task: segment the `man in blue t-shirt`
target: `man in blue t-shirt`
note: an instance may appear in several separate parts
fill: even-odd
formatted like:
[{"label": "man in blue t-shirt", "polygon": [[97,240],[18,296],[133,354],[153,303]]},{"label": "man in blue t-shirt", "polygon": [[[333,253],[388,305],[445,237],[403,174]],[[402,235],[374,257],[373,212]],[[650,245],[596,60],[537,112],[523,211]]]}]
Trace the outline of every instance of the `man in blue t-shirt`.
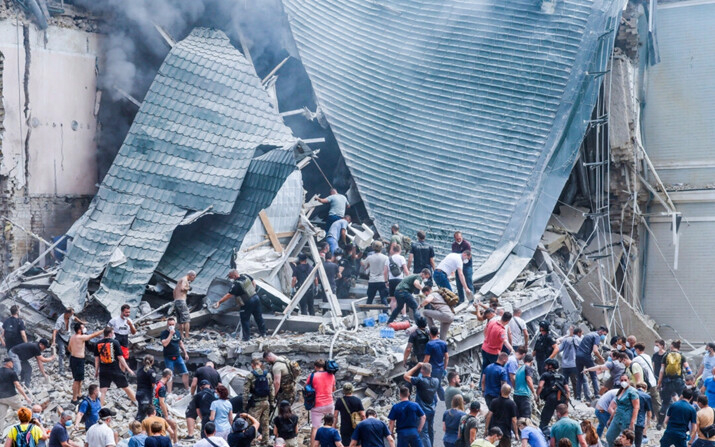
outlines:
[{"label": "man in blue t-shirt", "polygon": [[[583,390],[585,399],[590,401],[591,397],[588,387],[588,383],[583,371],[586,368],[590,368],[596,365],[591,354],[599,358],[601,363],[605,362],[599,350],[600,345],[608,333],[608,329],[602,325],[598,330],[587,334],[583,337],[576,350],[576,368],[578,372],[576,396],[580,396],[581,390]],[[598,381],[598,375],[594,370],[589,373],[594,392],[593,396],[598,396],[600,388]]]},{"label": "man in blue t-shirt", "polygon": [[697,413],[689,401],[693,398],[693,393],[691,389],[685,388],[680,399],[668,407],[664,424],[667,427],[660,441],[660,447],[668,447],[672,446],[679,447],[687,447],[687,432],[690,431],[690,440],[694,439],[697,431]]},{"label": "man in blue t-shirt", "polygon": [[389,422],[389,430],[397,435],[397,447],[424,447],[419,435],[426,421],[426,417],[420,406],[415,403],[410,401],[410,390],[405,386],[401,386],[399,391],[401,401],[393,406],[388,416]]},{"label": "man in blue t-shirt", "polygon": [[363,447],[384,447],[385,438],[391,447],[395,446],[394,440],[388,427],[385,423],[377,419],[377,414],[375,410],[371,408],[365,411],[366,419],[357,425],[351,437],[350,447],[355,447],[359,444]]},{"label": "man in blue t-shirt", "polygon": [[334,416],[332,413],[324,414],[323,421],[323,426],[318,429],[315,436],[315,440],[319,445],[321,447],[337,447],[342,446],[340,432],[334,428]]},{"label": "man in blue t-shirt", "polygon": [[99,387],[95,384],[91,384],[88,388],[88,396],[86,397],[80,402],[74,425],[77,427],[86,413],[85,424],[86,431],[99,420],[99,411],[101,408],[101,402],[99,398]]},{"label": "man in blue t-shirt", "polygon": [[439,334],[439,329],[436,327],[430,327],[430,341],[426,344],[424,362],[430,363],[432,367],[431,377],[438,379],[440,385],[438,391],[438,393],[440,400],[444,401],[444,390],[441,385],[449,360],[448,347],[445,341],[441,340]]},{"label": "man in blue t-shirt", "polygon": [[481,383],[483,395],[488,408],[490,408],[491,401],[499,396],[501,391],[501,385],[509,383],[509,379],[508,374],[504,366],[508,359],[508,354],[504,352],[499,353],[496,363],[489,364],[483,371]]},{"label": "man in blue t-shirt", "polygon": [[422,444],[426,447],[431,447],[434,443],[434,419],[436,410],[437,398],[437,394],[440,386],[438,378],[431,377],[432,365],[428,363],[419,363],[403,376],[404,380],[416,387],[416,402],[425,414],[426,422],[420,433]]}]

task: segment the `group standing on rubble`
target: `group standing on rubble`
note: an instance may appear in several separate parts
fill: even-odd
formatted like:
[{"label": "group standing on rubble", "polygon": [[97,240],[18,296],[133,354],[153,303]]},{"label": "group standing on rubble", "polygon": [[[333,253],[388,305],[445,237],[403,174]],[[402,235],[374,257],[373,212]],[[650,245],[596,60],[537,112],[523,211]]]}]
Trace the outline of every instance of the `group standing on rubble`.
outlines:
[{"label": "group standing on rubble", "polygon": [[[494,296],[485,304],[474,298],[472,312],[486,325],[480,358],[481,376],[475,379],[450,366],[449,337],[457,305],[469,308],[473,293],[471,244],[456,230],[450,252],[438,263],[424,231],[418,231],[414,242],[394,224],[388,241],[375,241],[363,252],[350,243],[346,233],[351,221],[346,198],[334,191],[320,202],[330,204],[326,239],[317,250],[329,284],[322,284],[306,253],[298,254],[290,286],[300,294],[300,313],[315,315],[315,298],[330,292],[343,298],[361,271],[367,278],[367,304],[371,306],[377,294],[388,325],[400,318],[408,322],[409,337],[403,353],[404,374],[398,382],[399,389],[386,421],[372,408],[365,408],[351,381],[337,383],[337,362],[318,359],[306,376],[297,362],[269,351],[252,359],[241,390],[224,381],[212,362],[207,362],[190,375],[185,340],[189,339],[191,315],[186,300],[197,273],[190,271],[178,281],[174,290],[174,312],[159,336],[164,370],[158,371],[152,354],[143,357],[135,371],[130,368],[131,336],[138,332],[130,317],[132,307],[122,304],[119,314],[96,332],[88,333],[87,324],[67,308],[57,319],[50,340],[30,341],[17,305],[3,324],[2,342],[8,352],[0,372],[0,433],[4,430],[7,410],[16,410],[18,422],[8,432],[4,447],[34,447],[45,441],[51,447],[78,447],[67,428],[85,425],[85,447],[117,446],[120,438],[107,392],[112,384],[123,390],[137,412],[127,429],[132,433],[128,447],[170,447],[174,444],[195,442],[195,447],[298,446],[301,415],[308,417],[311,447],[376,446],[421,447],[508,447],[515,442],[524,447],[642,447],[652,424],[664,429],[660,447],[715,447],[715,351],[715,343],[711,343],[695,377],[676,339],[667,348],[664,340],[656,340],[651,357],[635,336],[615,336],[606,343],[607,327],[585,333],[581,327],[570,327],[567,334],[557,334],[548,321],[540,321],[533,337],[519,307],[505,310]],[[59,377],[64,377],[67,357],[72,378],[71,407],[58,409],[58,423],[48,432],[41,423],[42,406],[33,401],[31,360],[35,358],[40,374],[48,379],[46,364],[57,361]],[[239,306],[242,339],[250,340],[252,318],[261,337],[267,335],[256,284],[251,276],[232,268],[227,274],[233,285],[212,307],[218,309],[227,302]],[[185,413],[187,433],[182,440],[169,398],[175,391],[188,397]],[[90,383],[84,393],[87,342],[99,338],[92,346],[97,383]],[[572,397],[593,408],[593,416],[580,421],[571,417]],[[174,376],[180,376],[183,387],[174,390]],[[136,393],[126,376],[136,376]],[[434,439],[441,420],[443,438]],[[57,354],[42,355],[52,345]],[[451,277],[456,281],[457,293],[452,292]]]}]

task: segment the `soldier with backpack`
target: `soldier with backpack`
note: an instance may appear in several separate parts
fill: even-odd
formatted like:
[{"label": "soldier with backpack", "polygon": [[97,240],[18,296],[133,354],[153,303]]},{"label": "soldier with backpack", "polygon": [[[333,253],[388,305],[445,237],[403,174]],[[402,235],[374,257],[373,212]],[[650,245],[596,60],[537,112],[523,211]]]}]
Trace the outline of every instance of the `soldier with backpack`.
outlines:
[{"label": "soldier with backpack", "polygon": [[248,397],[248,413],[260,422],[261,428],[262,440],[269,440],[270,418],[275,397],[273,383],[270,374],[262,369],[262,361],[258,358],[253,358],[251,362],[252,369],[245,381],[244,386],[244,397]]},{"label": "soldier with backpack", "polygon": [[405,349],[403,357],[403,366],[407,367],[423,361],[426,350],[426,346],[430,339],[429,331],[427,328],[427,320],[423,317],[417,317],[416,322],[417,328],[411,333],[408,339],[408,343]]},{"label": "soldier with backpack", "polygon": [[6,319],[3,323],[3,334],[5,342],[5,346],[8,351],[15,346],[22,343],[27,343],[28,340],[24,321],[19,316],[19,305],[13,305],[10,309],[11,316]]},{"label": "soldier with backpack", "polygon": [[671,350],[667,352],[663,358],[658,379],[658,386],[662,404],[658,416],[657,429],[661,429],[669,407],[673,401],[674,397],[681,395],[685,387],[685,383],[683,378],[684,374],[692,374],[690,367],[680,351],[681,344],[681,340],[675,340],[671,342]]},{"label": "soldier with backpack", "polygon": [[537,395],[546,403],[541,412],[541,417],[539,426],[542,430],[548,426],[556,408],[560,404],[568,402],[570,397],[569,390],[566,377],[558,373],[559,365],[558,361],[554,359],[546,359],[544,363],[545,371],[540,377],[537,391]]},{"label": "soldier with backpack", "polygon": [[295,388],[298,378],[300,377],[301,369],[298,363],[289,361],[286,357],[280,357],[269,351],[263,353],[263,360],[272,366],[271,370],[273,381],[274,393],[276,402],[288,401],[292,404],[295,399]]},{"label": "soldier with backpack", "polygon": [[395,296],[397,304],[390,316],[388,320],[388,324],[394,321],[400,313],[405,305],[413,310],[414,316],[417,319],[419,315],[417,302],[415,300],[413,294],[419,293],[423,288],[421,280],[425,281],[431,278],[431,272],[427,269],[423,269],[419,275],[415,274],[407,276],[401,280],[395,288]]}]

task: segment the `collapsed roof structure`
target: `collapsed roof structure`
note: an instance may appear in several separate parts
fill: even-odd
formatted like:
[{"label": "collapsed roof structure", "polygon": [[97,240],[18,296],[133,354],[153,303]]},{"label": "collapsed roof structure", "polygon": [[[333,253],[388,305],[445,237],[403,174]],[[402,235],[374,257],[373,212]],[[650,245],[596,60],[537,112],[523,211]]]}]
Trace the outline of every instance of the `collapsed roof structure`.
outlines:
[{"label": "collapsed roof structure", "polygon": [[[492,276],[480,292],[501,295],[530,261],[576,159],[606,72],[622,2],[611,0],[562,0],[544,3],[525,0],[505,4],[492,0],[478,2],[455,0],[440,3],[400,0],[385,2],[317,1],[282,0],[300,56],[362,198],[379,233],[387,235],[391,224],[398,221],[407,235],[425,228],[439,248],[459,228],[472,243],[477,279]],[[205,294],[213,278],[225,275],[234,252],[249,238],[255,244],[258,212],[272,209],[286,230],[295,229],[304,200],[300,171],[295,168],[294,148],[302,144],[284,124],[250,62],[218,30],[197,29],[171,49],[144,100],[125,141],[89,209],[68,234],[74,241],[49,290],[67,306],[84,307],[90,279],[103,277],[94,297],[111,313],[122,303],[137,304],[154,274],[175,280],[191,269],[198,272],[192,293]]]},{"label": "collapsed roof structure", "polygon": [[405,0],[358,2],[347,0],[282,0],[300,55],[312,82],[320,106],[333,131],[366,206],[380,234],[388,235],[392,224],[399,221],[402,233],[410,235],[423,228],[439,246],[446,247],[458,228],[471,243],[477,279],[494,274],[480,292],[501,295],[531,259],[558,198],[575,163],[605,74],[623,1],[603,0],[514,1],[510,2],[454,0],[440,2]]},{"label": "collapsed roof structure", "polygon": [[[143,101],[128,135],[89,209],[68,233],[73,243],[49,290],[67,307],[82,308],[86,303],[88,281],[104,274],[95,298],[112,313],[123,303],[138,304],[157,266],[168,276],[175,279],[185,274],[187,261],[198,274],[197,285],[203,291],[216,273],[217,262],[227,267],[233,246],[238,247],[261,209],[269,205],[286,179],[295,168],[293,149],[299,143],[275,111],[252,66],[221,31],[197,28],[185,39],[174,46],[166,58]],[[182,225],[188,226],[172,239],[175,229]]]}]

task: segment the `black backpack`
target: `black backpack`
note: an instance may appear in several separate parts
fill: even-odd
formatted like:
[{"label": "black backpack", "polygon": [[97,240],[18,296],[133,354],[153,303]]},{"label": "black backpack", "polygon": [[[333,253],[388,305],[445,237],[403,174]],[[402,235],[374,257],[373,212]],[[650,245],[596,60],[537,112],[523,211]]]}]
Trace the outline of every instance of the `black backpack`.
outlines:
[{"label": "black backpack", "polygon": [[9,344],[17,344],[18,340],[21,344],[22,341],[19,319],[11,317],[6,319],[3,325],[6,341],[9,340],[12,342]]},{"label": "black backpack", "polygon": [[461,418],[458,429],[458,433],[457,446],[468,446],[469,444],[468,433],[465,433],[465,429],[468,421],[471,419],[475,419],[477,418],[469,413]]},{"label": "black backpack", "polygon": [[392,256],[390,256],[389,259],[389,269],[392,276],[396,277],[400,275],[401,273],[401,269],[399,265],[395,262]]},{"label": "black backpack", "polygon": [[80,421],[82,423],[86,423],[86,421],[90,415],[92,409],[91,405],[91,401],[88,396],[82,396],[79,398],[79,402],[76,409],[76,412],[79,412],[79,409],[82,404],[82,403],[86,402],[87,403],[87,407],[86,412],[84,412],[82,417]]},{"label": "black backpack", "polygon": [[270,395],[270,388],[267,375],[264,371],[261,375],[254,370],[252,372],[255,378],[253,386],[253,395],[258,398],[267,397]]},{"label": "black backpack", "polygon": [[415,336],[413,344],[413,351],[416,357],[419,359],[425,354],[426,348],[426,344],[429,342],[430,338],[426,331],[422,329],[418,328],[415,332]]}]

